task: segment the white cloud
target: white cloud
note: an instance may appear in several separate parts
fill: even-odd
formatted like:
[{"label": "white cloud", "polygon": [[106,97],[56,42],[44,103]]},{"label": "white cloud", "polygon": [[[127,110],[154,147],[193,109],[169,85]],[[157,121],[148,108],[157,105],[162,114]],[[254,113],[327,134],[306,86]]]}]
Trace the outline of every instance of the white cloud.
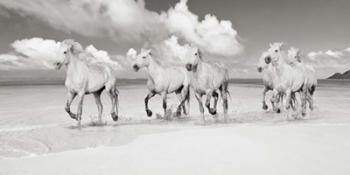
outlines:
[{"label": "white cloud", "polygon": [[159,13],[146,9],[144,0],[79,0],[70,1],[54,0],[18,0],[14,1],[0,1],[0,5],[5,7],[24,16],[33,16],[45,22],[56,29],[68,32],[73,32],[81,35],[93,37],[108,37],[118,42],[126,41],[136,43],[144,43],[151,45],[161,43],[171,35],[177,35],[178,38],[188,43],[196,44],[205,53],[226,57],[231,57],[241,52],[243,47],[239,42],[237,32],[232,26],[231,21],[223,20],[218,20],[216,16],[207,14],[201,22],[198,16],[190,11],[186,0],[181,0],[176,4],[174,8],[170,8],[168,11]]},{"label": "white cloud", "polygon": [[26,69],[37,68],[38,64],[37,62],[34,62],[30,60],[23,56],[13,53],[7,53],[5,54],[0,54],[0,69],[2,70],[21,69]]},{"label": "white cloud", "polygon": [[308,53],[308,57],[305,61],[315,66],[317,71],[320,75],[320,77],[327,77],[336,72],[342,72],[350,69],[350,59],[349,61],[350,56],[350,52],[346,51],[348,50],[346,49],[342,50],[332,50],[322,51],[312,52]]},{"label": "white cloud", "polygon": [[338,51],[328,50],[324,53],[332,57],[337,58],[338,58],[344,55],[342,52],[343,51]]},{"label": "white cloud", "polygon": [[321,56],[327,56],[335,58],[339,58],[344,56],[344,52],[345,50],[346,52],[346,48],[343,52],[342,50],[337,50],[333,51],[335,50],[319,51],[315,52],[313,51],[308,54],[308,57],[312,59],[314,59]]},{"label": "white cloud", "polygon": [[192,47],[188,44],[183,44],[182,46],[179,42],[179,39],[175,36],[174,35],[172,36],[166,40],[165,40],[157,45],[154,45],[153,51],[154,53],[156,58],[160,58],[165,64],[180,64],[185,63],[185,59],[189,58],[187,56],[188,52],[189,54],[189,49]]},{"label": "white cloud", "polygon": [[144,1],[124,0],[76,0],[72,1],[52,0],[17,0],[15,1],[0,1],[0,5],[1,5],[18,13],[25,16],[33,16],[47,23],[51,26],[57,29],[69,32],[74,32],[86,36],[100,37],[105,36],[112,37],[117,39],[134,40],[139,40],[141,39],[150,32],[154,32],[155,35],[159,26],[152,28],[160,22],[158,14],[144,9]]},{"label": "white cloud", "polygon": [[205,52],[216,55],[225,56],[234,56],[242,51],[243,47],[238,41],[238,36],[237,31],[233,29],[231,21],[223,20],[219,21],[216,16],[208,14],[204,17],[203,21],[199,21],[198,16],[191,12],[188,8],[187,4],[187,0],[182,0],[174,6],[175,7],[168,10],[168,15],[166,23],[168,28],[170,32],[175,34],[184,39],[190,43],[194,43],[199,47]]},{"label": "white cloud", "polygon": [[130,48],[127,52],[126,56],[127,54],[127,57],[131,58],[135,58],[137,54],[137,52],[134,48]]},{"label": "white cloud", "polygon": [[[15,49],[15,53],[4,54],[0,55],[0,66],[7,69],[18,68],[54,68],[54,63],[60,60],[63,55],[59,51],[60,46],[60,42],[54,40],[39,38],[33,38],[29,39],[26,39],[14,41],[11,46]],[[114,60],[112,60],[110,55],[106,51],[97,49],[92,45],[90,45],[85,48],[86,53],[91,53],[92,57],[86,57],[92,62],[104,62],[112,65],[117,69],[121,70],[122,68],[120,64]],[[118,61],[128,60],[124,58]]]},{"label": "white cloud", "polygon": [[308,55],[308,57],[312,59],[313,60],[317,57],[323,54],[323,52],[321,51],[317,51],[319,52],[310,52]]},{"label": "white cloud", "polygon": [[23,65],[23,63],[22,63],[20,58],[18,56],[10,54],[1,54],[0,57],[0,68],[3,69],[7,70],[8,69],[19,67]]},{"label": "white cloud", "polygon": [[32,38],[30,39],[25,39],[14,41],[11,45],[17,53],[19,53],[30,59],[34,62],[41,63],[45,66],[49,68],[53,68],[53,62],[58,60],[62,57],[59,53],[60,43],[53,40],[38,38]]},{"label": "white cloud", "polygon": [[92,62],[102,62],[110,64],[116,69],[122,69],[121,65],[117,62],[112,60],[107,52],[103,50],[99,50],[94,47],[93,45],[90,45],[85,48],[85,51],[93,55],[92,60],[93,58]]}]

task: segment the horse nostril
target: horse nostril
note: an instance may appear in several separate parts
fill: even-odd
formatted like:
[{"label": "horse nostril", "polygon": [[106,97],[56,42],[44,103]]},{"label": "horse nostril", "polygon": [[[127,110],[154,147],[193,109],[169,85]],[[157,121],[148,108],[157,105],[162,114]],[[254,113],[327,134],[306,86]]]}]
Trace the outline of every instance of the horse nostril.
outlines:
[{"label": "horse nostril", "polygon": [[265,58],[265,63],[268,64],[271,62],[271,57],[269,56]]},{"label": "horse nostril", "polygon": [[133,64],[133,68],[136,72],[137,71],[139,70],[139,66],[135,64],[134,66]]},{"label": "horse nostril", "polygon": [[193,70],[192,69],[192,64],[186,64],[186,69],[189,71]]},{"label": "horse nostril", "polygon": [[258,72],[262,72],[262,67],[259,67],[257,68]]}]

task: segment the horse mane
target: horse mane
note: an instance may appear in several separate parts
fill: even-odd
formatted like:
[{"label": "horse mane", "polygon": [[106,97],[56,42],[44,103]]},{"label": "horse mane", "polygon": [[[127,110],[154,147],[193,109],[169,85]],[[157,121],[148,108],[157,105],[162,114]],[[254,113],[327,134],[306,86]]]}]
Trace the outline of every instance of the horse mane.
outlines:
[{"label": "horse mane", "polygon": [[163,51],[156,47],[151,47],[150,49],[152,50],[151,55],[153,61],[157,64],[165,68],[168,67],[172,67],[178,65],[180,65],[181,59],[177,57],[171,57],[171,58],[165,54],[164,53]]},{"label": "horse mane", "polygon": [[113,67],[115,63],[102,60],[100,60],[93,55],[93,54],[86,51],[85,51],[80,43],[75,41],[71,39],[67,39],[62,42],[62,43],[68,45],[70,48],[70,50],[74,57],[89,66],[93,66],[97,64],[109,65]]},{"label": "horse mane", "polygon": [[84,51],[82,45],[78,42],[77,42],[72,39],[66,39],[64,40],[63,40],[62,44],[68,45],[70,47],[70,51],[73,53],[80,53]]}]

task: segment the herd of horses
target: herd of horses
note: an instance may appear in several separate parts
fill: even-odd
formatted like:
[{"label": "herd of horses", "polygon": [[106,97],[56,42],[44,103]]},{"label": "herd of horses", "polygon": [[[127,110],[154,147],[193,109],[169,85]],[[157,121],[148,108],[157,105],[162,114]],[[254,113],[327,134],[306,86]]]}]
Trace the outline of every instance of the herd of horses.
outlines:
[{"label": "herd of horses", "polygon": [[[147,85],[149,92],[145,98],[145,110],[148,117],[152,116],[152,112],[148,105],[149,100],[157,94],[162,96],[163,104],[164,116],[167,120],[167,94],[175,93],[179,101],[175,115],[179,116],[183,114],[188,115],[190,106],[190,89],[192,89],[198,102],[201,115],[201,122],[205,122],[204,114],[206,106],[209,113],[217,118],[217,105],[219,98],[219,93],[222,100],[224,121],[227,121],[228,105],[228,95],[230,95],[228,90],[229,78],[228,70],[225,66],[215,63],[211,63],[204,61],[200,50],[193,46],[188,52],[185,65],[171,66],[163,66],[160,61],[152,56],[152,50],[141,49],[140,53],[135,55],[134,61],[132,68],[136,71],[143,68],[147,71]],[[93,94],[95,99],[98,110],[98,117],[99,123],[102,123],[102,117],[103,107],[101,101],[101,93],[105,90],[110,97],[112,105],[110,113],[113,120],[118,121],[118,108],[119,102],[118,97],[119,93],[117,89],[117,71],[113,64],[101,61],[96,61],[92,54],[86,52],[83,48],[80,43],[70,39],[61,42],[60,52],[64,57],[54,64],[57,69],[66,66],[66,76],[65,85],[67,89],[67,100],[65,109],[71,118],[77,120],[79,127],[81,124],[81,119],[84,96],[88,94]],[[289,109],[298,110],[300,105],[302,116],[306,115],[307,103],[311,111],[313,108],[313,96],[317,83],[314,70],[309,66],[303,63],[301,59],[301,55],[298,49],[292,48],[286,51],[283,43],[272,43],[267,51],[263,53],[259,60],[258,71],[262,73],[264,85],[263,98],[263,109],[267,110],[268,106],[266,103],[266,93],[271,90],[273,94],[270,100],[274,111],[279,113],[282,107]],[[70,109],[72,102],[76,97],[78,99],[77,114],[73,113]],[[205,104],[203,104],[203,96],[206,95]]]}]

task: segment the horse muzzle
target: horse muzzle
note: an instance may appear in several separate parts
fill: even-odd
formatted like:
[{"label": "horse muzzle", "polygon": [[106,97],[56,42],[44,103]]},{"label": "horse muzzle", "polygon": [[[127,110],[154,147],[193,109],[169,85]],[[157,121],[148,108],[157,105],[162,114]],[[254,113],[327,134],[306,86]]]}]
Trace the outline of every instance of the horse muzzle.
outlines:
[{"label": "horse muzzle", "polygon": [[192,64],[186,64],[186,68],[188,71],[192,71],[193,68]]},{"label": "horse muzzle", "polygon": [[62,67],[62,63],[58,62],[55,62],[57,63],[54,63],[55,69],[58,70]]},{"label": "horse muzzle", "polygon": [[140,68],[139,66],[135,64],[134,66],[133,64],[133,68],[136,73]]},{"label": "horse muzzle", "polygon": [[258,67],[257,70],[258,72],[262,72],[263,68],[262,67]]}]

